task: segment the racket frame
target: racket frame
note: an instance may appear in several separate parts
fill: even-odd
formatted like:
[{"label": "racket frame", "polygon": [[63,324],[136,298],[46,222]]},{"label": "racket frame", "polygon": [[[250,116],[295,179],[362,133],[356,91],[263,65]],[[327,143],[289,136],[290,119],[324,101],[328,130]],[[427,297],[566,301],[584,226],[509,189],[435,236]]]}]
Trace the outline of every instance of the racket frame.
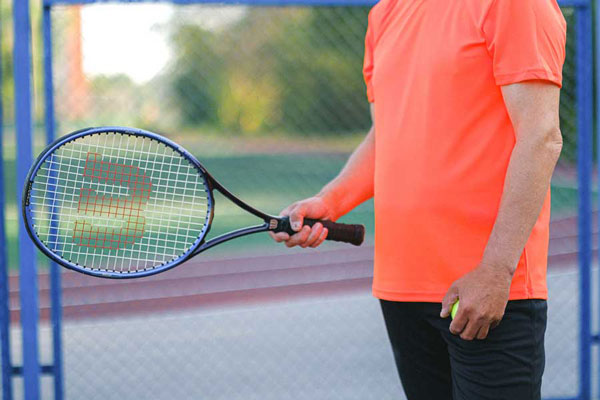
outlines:
[{"label": "racket frame", "polygon": [[[285,222],[282,218],[269,215],[251,206],[239,199],[218,182],[191,153],[176,143],[162,136],[146,130],[116,126],[105,126],[82,129],[63,136],[52,143],[39,155],[27,176],[23,190],[22,203],[22,214],[25,227],[27,232],[38,248],[48,257],[62,266],[91,276],[122,279],[127,278],[138,278],[152,275],[166,271],[188,260],[202,252],[218,244],[243,236],[255,233],[279,230]],[[204,226],[200,234],[187,251],[175,259],[150,269],[127,272],[115,272],[98,269],[85,268],[78,264],[70,262],[51,251],[42,241],[34,231],[33,217],[30,206],[30,196],[35,177],[41,167],[54,151],[67,143],[83,137],[103,133],[116,133],[126,135],[147,137],[170,147],[182,156],[194,166],[204,178],[207,200],[209,211],[206,217]],[[213,193],[215,189],[239,207],[263,220],[263,224],[242,228],[222,234],[206,241],[214,216],[215,201]],[[51,226],[51,232],[55,228]]]},{"label": "racket frame", "polygon": [[[243,236],[255,233],[273,231],[277,229],[282,222],[281,218],[269,215],[251,206],[238,198],[223,186],[204,169],[207,180],[209,184],[211,196],[213,195],[212,190],[216,189],[228,199],[241,208],[259,218],[263,219],[264,223],[262,224],[239,229],[222,234],[206,241],[206,234],[197,248],[187,259],[191,258],[208,249],[218,244]],[[214,211],[214,197],[212,210]]]}]

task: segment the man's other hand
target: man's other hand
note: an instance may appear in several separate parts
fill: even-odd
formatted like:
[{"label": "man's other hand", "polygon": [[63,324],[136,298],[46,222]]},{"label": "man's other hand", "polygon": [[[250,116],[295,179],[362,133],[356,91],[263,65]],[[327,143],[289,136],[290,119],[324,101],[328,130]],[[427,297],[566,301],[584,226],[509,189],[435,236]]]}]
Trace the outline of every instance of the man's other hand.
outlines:
[{"label": "man's other hand", "polygon": [[512,276],[510,269],[482,264],[453,283],[443,299],[441,317],[445,318],[449,316],[452,305],[460,298],[460,305],[455,317],[450,325],[451,334],[459,335],[463,340],[485,339],[489,331],[498,325],[503,317],[508,300]]}]

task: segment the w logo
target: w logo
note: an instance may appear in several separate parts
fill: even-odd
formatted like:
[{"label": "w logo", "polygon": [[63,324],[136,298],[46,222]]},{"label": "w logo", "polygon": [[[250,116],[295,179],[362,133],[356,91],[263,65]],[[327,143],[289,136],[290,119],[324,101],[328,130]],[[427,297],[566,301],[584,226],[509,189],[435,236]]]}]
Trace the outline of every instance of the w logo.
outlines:
[{"label": "w logo", "polygon": [[149,199],[152,191],[152,182],[140,168],[132,165],[118,164],[101,160],[101,154],[89,152],[87,156],[82,176],[90,181],[112,186],[127,188],[128,196],[116,196],[97,193],[94,189],[80,188],[78,204],[78,213],[87,216],[94,216],[110,218],[122,221],[121,227],[117,228],[102,227],[96,226],[84,219],[76,220],[73,233],[73,241],[80,246],[117,250],[133,244],[143,236],[146,223],[143,215],[144,207]]}]

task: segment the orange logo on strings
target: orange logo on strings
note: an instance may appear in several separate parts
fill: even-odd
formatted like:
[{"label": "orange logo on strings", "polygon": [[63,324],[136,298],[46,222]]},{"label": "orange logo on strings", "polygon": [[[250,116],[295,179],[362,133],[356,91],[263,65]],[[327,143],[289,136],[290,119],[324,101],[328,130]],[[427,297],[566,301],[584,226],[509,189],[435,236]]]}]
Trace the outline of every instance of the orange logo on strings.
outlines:
[{"label": "orange logo on strings", "polygon": [[133,244],[143,236],[146,222],[142,213],[152,191],[152,184],[150,180],[140,168],[135,166],[102,161],[101,154],[88,152],[82,177],[95,181],[107,184],[124,186],[128,188],[128,197],[118,197],[99,194],[93,189],[85,188],[80,188],[78,204],[78,213],[89,216],[100,216],[122,220],[124,225],[119,228],[97,227],[85,220],[76,220],[73,233],[73,240],[77,245],[87,247],[118,250]]}]

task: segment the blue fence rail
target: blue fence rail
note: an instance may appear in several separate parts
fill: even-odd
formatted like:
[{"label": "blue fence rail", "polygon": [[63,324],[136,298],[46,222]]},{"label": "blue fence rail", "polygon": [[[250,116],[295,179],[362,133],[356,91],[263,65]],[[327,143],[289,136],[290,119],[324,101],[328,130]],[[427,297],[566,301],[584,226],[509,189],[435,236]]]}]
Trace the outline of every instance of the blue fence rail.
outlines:
[{"label": "blue fence rail", "polygon": [[[17,139],[17,204],[21,204],[22,188],[26,178],[28,167],[32,162],[32,78],[31,74],[32,68],[30,6],[28,1],[13,1],[14,36],[15,40],[13,53],[14,59],[15,113],[15,123]],[[34,247],[27,235],[22,219],[19,221],[19,244],[20,266],[19,281],[20,289],[23,359],[23,370],[25,400],[35,400],[40,398],[40,374],[38,336],[38,316],[39,310],[37,276]]]},{"label": "blue fence rail", "polygon": [[[569,400],[590,400],[592,389],[591,349],[593,345],[600,343],[600,335],[593,334],[591,324],[592,211],[593,129],[594,112],[593,103],[593,83],[592,20],[592,5],[590,0],[561,0],[561,6],[575,8],[577,44],[576,54],[577,76],[578,153],[577,160],[579,188],[579,229],[580,299],[579,392],[576,398]],[[19,232],[21,321],[23,329],[23,367],[11,367],[9,340],[8,283],[5,251],[4,214],[0,207],[0,328],[2,356],[2,388],[4,400],[13,399],[11,376],[23,374],[26,400],[36,400],[40,398],[40,374],[45,373],[54,375],[54,399],[59,400],[63,398],[60,273],[56,265],[51,265],[50,272],[51,285],[53,366],[41,366],[39,360],[38,327],[39,310],[36,266],[34,249],[21,223]],[[26,173],[32,161],[32,136],[31,29],[29,0],[13,0],[14,38],[15,119],[17,139],[17,191],[19,198]],[[52,64],[52,38],[51,15],[52,8],[57,5],[77,5],[107,2],[102,0],[43,0],[42,28],[44,52],[44,86],[46,138],[51,142],[55,135],[55,119]],[[224,0],[217,3],[256,6],[369,6],[375,3],[370,0],[296,0],[292,1],[272,0]],[[189,0],[170,0],[169,3],[183,5],[203,3],[210,4],[215,1]],[[149,0],[121,0],[112,2],[129,3],[152,2]],[[596,54],[600,54],[600,33],[597,29]],[[2,136],[2,106],[0,97],[0,140]],[[596,10],[596,25],[600,27],[600,10]],[[0,176],[2,176],[2,154],[0,150]],[[596,80],[600,82],[600,69],[596,70]],[[0,202],[5,195],[0,184]],[[600,99],[600,87],[596,87],[596,96]],[[595,112],[600,116],[600,101]],[[600,139],[598,150],[600,155]]]},{"label": "blue fence rail", "polygon": [[[50,283],[52,338],[53,356],[52,371],[54,379],[54,399],[61,399],[64,397],[63,388],[63,376],[62,325],[61,276],[59,268],[57,264],[53,262],[50,265]],[[46,141],[48,145],[55,140],[55,112],[54,108],[52,58],[52,29],[51,8],[48,4],[43,7],[42,26],[42,30],[44,50],[44,88]]]},{"label": "blue fence rail", "polygon": [[576,58],[578,79],[577,83],[578,121],[578,168],[579,190],[579,211],[578,215],[579,229],[580,296],[580,375],[580,392],[578,398],[584,400],[591,399],[591,348],[592,342],[591,319],[591,288],[592,238],[591,175],[593,160],[593,86],[584,82],[593,82],[593,76],[592,67],[593,63],[592,42],[592,18],[591,3],[577,7],[577,43]]}]

